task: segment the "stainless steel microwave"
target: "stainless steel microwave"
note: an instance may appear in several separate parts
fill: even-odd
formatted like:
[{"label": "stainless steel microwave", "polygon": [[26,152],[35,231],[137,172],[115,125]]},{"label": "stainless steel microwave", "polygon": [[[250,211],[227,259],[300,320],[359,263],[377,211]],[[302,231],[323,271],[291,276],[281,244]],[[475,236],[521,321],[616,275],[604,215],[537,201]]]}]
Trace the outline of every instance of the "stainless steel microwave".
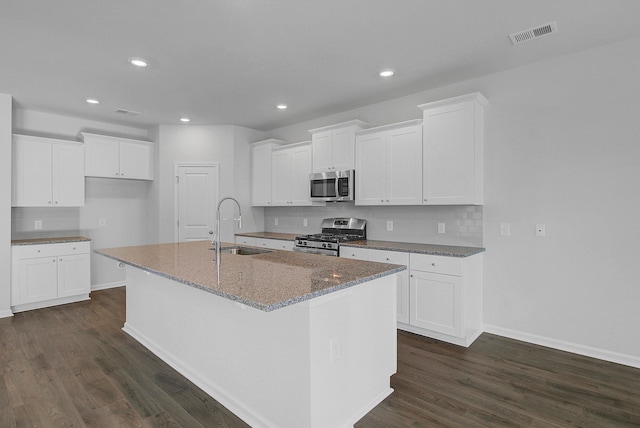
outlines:
[{"label": "stainless steel microwave", "polygon": [[310,174],[310,180],[309,191],[311,201],[329,201],[333,202],[352,201],[355,199],[355,170],[344,170]]}]

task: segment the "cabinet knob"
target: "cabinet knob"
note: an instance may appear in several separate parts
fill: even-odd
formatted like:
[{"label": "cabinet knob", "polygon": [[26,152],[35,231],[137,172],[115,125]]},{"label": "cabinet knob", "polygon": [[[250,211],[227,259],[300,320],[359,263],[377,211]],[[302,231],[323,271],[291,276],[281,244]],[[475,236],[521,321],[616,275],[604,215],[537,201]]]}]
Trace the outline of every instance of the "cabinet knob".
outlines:
[{"label": "cabinet knob", "polygon": [[435,267],[436,265],[436,264],[434,261],[431,265]]},{"label": "cabinet knob", "polygon": [[40,250],[36,250],[36,253],[40,253],[42,251]]},{"label": "cabinet knob", "polygon": [[426,198],[422,201],[426,202],[428,200]]},{"label": "cabinet knob", "polygon": [[386,202],[389,202],[389,199],[387,199]]},{"label": "cabinet knob", "polygon": [[55,257],[54,259],[53,257],[52,262],[54,262],[55,264],[56,260]]},{"label": "cabinet knob", "polygon": [[75,251],[76,249],[76,247],[72,247],[72,250]]},{"label": "cabinet knob", "polygon": [[380,202],[384,202],[384,199],[381,199]]},{"label": "cabinet knob", "polygon": [[412,274],[409,276],[412,278],[415,276]]},{"label": "cabinet knob", "polygon": [[52,204],[52,201],[48,201],[48,204]]},{"label": "cabinet knob", "polygon": [[54,204],[58,204],[58,201],[55,201]]},{"label": "cabinet knob", "polygon": [[58,260],[61,262],[64,260],[61,258]]},{"label": "cabinet knob", "polygon": [[389,261],[390,260],[387,256],[386,260]]}]

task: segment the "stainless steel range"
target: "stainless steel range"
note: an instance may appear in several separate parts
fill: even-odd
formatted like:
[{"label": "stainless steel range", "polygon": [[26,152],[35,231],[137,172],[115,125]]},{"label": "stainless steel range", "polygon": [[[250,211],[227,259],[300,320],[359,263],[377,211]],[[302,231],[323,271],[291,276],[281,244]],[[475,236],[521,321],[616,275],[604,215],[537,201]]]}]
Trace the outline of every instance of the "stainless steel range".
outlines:
[{"label": "stainless steel range", "polygon": [[350,241],[362,240],[366,239],[366,220],[354,218],[328,218],[323,220],[321,225],[322,233],[316,234],[296,236],[294,250],[303,252],[334,256],[339,256],[339,251],[340,243]]}]

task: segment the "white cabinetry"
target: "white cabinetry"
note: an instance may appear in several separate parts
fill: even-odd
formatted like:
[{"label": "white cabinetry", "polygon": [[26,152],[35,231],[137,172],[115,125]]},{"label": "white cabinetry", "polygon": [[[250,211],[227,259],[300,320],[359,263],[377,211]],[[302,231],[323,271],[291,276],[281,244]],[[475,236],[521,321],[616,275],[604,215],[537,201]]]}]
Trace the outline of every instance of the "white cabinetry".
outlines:
[{"label": "white cabinetry", "polygon": [[256,142],[251,145],[252,173],[252,206],[272,206],[272,149],[284,143],[284,141],[273,139]]},{"label": "white cabinetry", "polygon": [[428,205],[483,204],[483,129],[484,125],[483,110],[488,101],[481,93],[471,94],[417,106],[423,110],[423,203]]},{"label": "white cabinetry", "polygon": [[321,172],[347,170],[355,168],[355,135],[356,131],[366,128],[368,124],[359,120],[355,120],[347,122],[310,130],[309,131],[312,135],[313,173]]},{"label": "white cabinetry", "polygon": [[359,131],[356,136],[356,205],[422,205],[422,134],[421,119]]},{"label": "white cabinetry", "polygon": [[81,132],[86,147],[85,158],[86,176],[97,177],[127,179],[153,180],[153,162],[154,156],[153,143],[150,142]]},{"label": "white cabinetry", "polygon": [[401,265],[407,266],[407,270],[398,273],[397,294],[397,321],[400,323],[409,323],[409,253],[405,252],[377,250],[362,248],[355,248],[342,246],[340,249],[340,258],[346,258]]},{"label": "white cabinetry", "polygon": [[412,253],[410,257],[410,319],[408,324],[399,324],[398,328],[464,346],[468,346],[482,333],[482,253],[463,258],[438,256]]},{"label": "white cabinetry", "polygon": [[289,241],[285,240],[262,238],[256,238],[255,246],[272,249],[278,250],[293,251],[294,243],[293,239]]},{"label": "white cabinetry", "polygon": [[243,245],[257,246],[256,245],[256,238],[254,237],[241,236],[235,235],[235,240],[236,244]]},{"label": "white cabinetry", "polygon": [[16,312],[89,299],[90,285],[90,245],[89,241],[67,243],[28,245],[12,245],[12,263],[11,302],[12,310]]},{"label": "white cabinetry", "polygon": [[309,196],[309,175],[311,172],[311,164],[312,154],[310,142],[301,142],[303,143],[291,144],[272,149],[272,206],[295,206],[312,205]]},{"label": "white cabinetry", "polygon": [[13,135],[13,155],[12,206],[19,207],[60,207],[83,206],[85,198],[84,191],[84,147],[81,143],[63,140],[23,135]]}]

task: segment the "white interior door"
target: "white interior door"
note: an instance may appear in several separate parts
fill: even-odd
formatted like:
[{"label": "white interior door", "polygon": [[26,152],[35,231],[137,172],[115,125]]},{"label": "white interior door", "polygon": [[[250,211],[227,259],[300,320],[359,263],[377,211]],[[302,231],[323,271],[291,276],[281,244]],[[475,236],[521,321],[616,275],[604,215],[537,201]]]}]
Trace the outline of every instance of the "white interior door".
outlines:
[{"label": "white interior door", "polygon": [[176,231],[175,235],[178,242],[208,239],[212,239],[210,232],[215,230],[215,211],[218,200],[218,164],[188,165],[179,163],[176,167]]}]

